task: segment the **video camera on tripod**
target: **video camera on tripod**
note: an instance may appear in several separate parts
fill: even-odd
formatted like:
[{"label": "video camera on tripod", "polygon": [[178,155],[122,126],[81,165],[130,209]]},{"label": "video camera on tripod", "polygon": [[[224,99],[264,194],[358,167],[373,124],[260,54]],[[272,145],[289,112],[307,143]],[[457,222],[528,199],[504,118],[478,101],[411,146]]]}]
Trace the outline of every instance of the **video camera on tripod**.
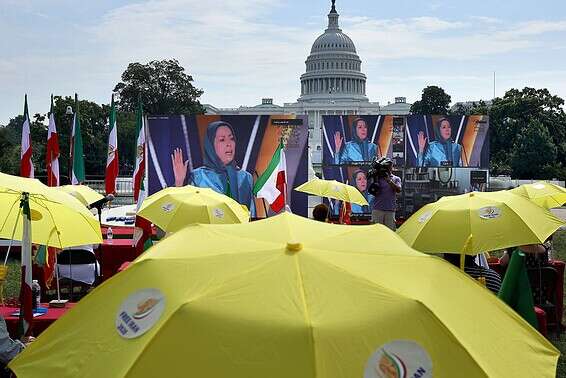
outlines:
[{"label": "video camera on tripod", "polygon": [[368,188],[369,193],[375,196],[379,193],[380,188],[379,183],[379,179],[384,179],[390,176],[390,169],[393,164],[391,160],[386,157],[376,158],[372,162],[367,176],[369,181],[371,182]]}]

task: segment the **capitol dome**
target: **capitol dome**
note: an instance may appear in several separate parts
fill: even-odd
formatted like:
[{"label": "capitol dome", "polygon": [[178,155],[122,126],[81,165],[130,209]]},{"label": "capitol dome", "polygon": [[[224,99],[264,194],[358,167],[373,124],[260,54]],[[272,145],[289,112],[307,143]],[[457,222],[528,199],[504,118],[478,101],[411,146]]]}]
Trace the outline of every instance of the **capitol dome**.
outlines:
[{"label": "capitol dome", "polygon": [[354,42],[339,27],[339,16],[335,7],[335,0],[333,0],[331,10],[328,16],[328,27],[313,43],[310,54],[306,61],[306,73],[301,76],[301,96],[298,101],[340,100],[355,101],[368,101],[365,93],[366,77],[361,71],[361,60],[357,54]]}]

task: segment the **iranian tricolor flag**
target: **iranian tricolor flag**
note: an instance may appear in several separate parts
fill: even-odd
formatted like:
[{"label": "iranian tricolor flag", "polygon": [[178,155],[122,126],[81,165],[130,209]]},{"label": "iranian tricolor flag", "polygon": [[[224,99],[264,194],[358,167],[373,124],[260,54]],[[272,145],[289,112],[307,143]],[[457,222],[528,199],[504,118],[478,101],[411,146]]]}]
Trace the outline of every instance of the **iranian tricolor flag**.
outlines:
[{"label": "iranian tricolor flag", "polygon": [[30,178],[34,178],[34,169],[32,159],[32,148],[31,141],[30,124],[30,120],[28,110],[27,98],[27,94],[25,95],[24,112],[24,121],[22,125],[21,150],[20,172],[20,176]]},{"label": "iranian tricolor flag", "polygon": [[114,96],[112,95],[110,116],[109,117],[109,128],[110,130],[108,142],[108,151],[106,167],[106,171],[105,184],[106,194],[114,194],[116,191],[116,180],[118,176],[119,167],[118,158],[117,130],[116,117],[116,111],[114,101]]},{"label": "iranian tricolor flag", "polygon": [[74,185],[80,185],[85,179],[85,171],[83,151],[83,146],[80,126],[78,94],[75,94],[75,111],[71,136],[71,173],[71,183]]},{"label": "iranian tricolor flag", "polygon": [[140,98],[138,101],[138,107],[136,113],[136,139],[137,143],[136,148],[135,167],[133,176],[134,192],[134,201],[138,202],[140,191],[143,186],[143,182],[145,171],[145,134],[143,118],[143,106]]},{"label": "iranian tricolor flag", "polygon": [[20,300],[20,312],[19,333],[21,337],[29,333],[33,318],[32,297],[32,268],[31,245],[31,213],[29,205],[29,193],[23,193],[20,203],[23,221],[23,225],[21,251],[21,277]]},{"label": "iranian tricolor flag", "polygon": [[272,210],[277,213],[284,209],[286,202],[285,196],[286,190],[286,161],[283,143],[281,142],[274,154],[267,168],[262,175],[258,178],[253,191],[258,198],[264,198],[269,204]]},{"label": "iranian tricolor flag", "polygon": [[54,119],[53,98],[53,94],[51,97],[51,103],[47,139],[46,157],[47,179],[48,186],[56,187],[60,185],[59,162],[60,151],[59,150],[58,136]]}]

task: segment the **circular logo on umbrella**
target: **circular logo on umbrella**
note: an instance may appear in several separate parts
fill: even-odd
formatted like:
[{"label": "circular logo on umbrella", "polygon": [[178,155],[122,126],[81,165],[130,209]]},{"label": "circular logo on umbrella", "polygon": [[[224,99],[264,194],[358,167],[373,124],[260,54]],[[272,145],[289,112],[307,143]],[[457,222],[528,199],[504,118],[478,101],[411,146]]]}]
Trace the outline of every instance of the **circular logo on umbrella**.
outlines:
[{"label": "circular logo on umbrella", "polygon": [[366,364],[364,372],[364,378],[428,378],[433,376],[432,371],[432,361],[426,350],[414,341],[406,340],[395,340],[384,345],[371,355]]},{"label": "circular logo on umbrella", "polygon": [[538,183],[540,184],[535,184],[534,183],[533,188],[536,189],[540,190],[545,188],[546,186],[543,184],[542,184]]},{"label": "circular logo on umbrella", "polygon": [[118,311],[115,323],[117,332],[124,338],[135,338],[141,336],[154,326],[161,316],[165,306],[165,298],[159,289],[144,289],[133,293],[127,297],[121,305]]},{"label": "circular logo on umbrella", "polygon": [[479,214],[480,218],[485,219],[493,219],[497,218],[501,216],[501,209],[495,206],[489,206],[479,209]]},{"label": "circular logo on umbrella", "polygon": [[424,213],[418,218],[418,222],[420,223],[424,223],[429,220],[432,216],[433,215],[432,211],[428,211]]},{"label": "circular logo on umbrella", "polygon": [[220,219],[224,218],[225,213],[224,212],[221,208],[214,208],[212,214],[213,212],[213,216]]},{"label": "circular logo on umbrella", "polygon": [[335,192],[339,192],[340,191],[340,187],[336,185],[334,186],[332,186],[332,190]]},{"label": "circular logo on umbrella", "polygon": [[162,210],[168,213],[169,212],[171,212],[174,208],[175,207],[173,203],[167,203],[163,205],[162,206]]}]

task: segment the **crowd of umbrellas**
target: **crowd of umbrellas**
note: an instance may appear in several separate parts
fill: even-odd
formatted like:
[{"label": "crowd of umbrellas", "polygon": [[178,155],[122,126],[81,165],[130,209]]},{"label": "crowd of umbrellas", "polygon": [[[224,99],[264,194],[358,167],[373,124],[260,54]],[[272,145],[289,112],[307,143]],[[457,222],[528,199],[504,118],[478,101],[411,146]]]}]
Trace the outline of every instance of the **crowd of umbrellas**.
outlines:
[{"label": "crowd of umbrellas", "polygon": [[[333,377],[474,376],[554,377],[559,353],[549,342],[501,300],[458,269],[433,254],[445,252],[473,254],[527,244],[540,244],[564,224],[547,209],[566,203],[566,190],[541,182],[512,192],[470,193],[445,198],[421,208],[395,233],[382,225],[348,226],[317,222],[287,212],[256,222],[248,222],[249,214],[240,204],[212,190],[192,187],[168,188],[147,198],[137,213],[167,232],[167,236],[133,262],[130,267],[100,285],[46,331],[8,366],[19,376],[144,377]],[[0,174],[0,207],[9,210],[1,215],[0,238],[21,240],[19,203],[28,200],[32,215],[31,242],[60,248],[101,242],[100,224],[85,206],[91,199],[65,194],[59,189],[48,188],[37,181]],[[321,180],[308,183],[313,194],[355,202],[357,193],[339,183],[324,184]]]}]

